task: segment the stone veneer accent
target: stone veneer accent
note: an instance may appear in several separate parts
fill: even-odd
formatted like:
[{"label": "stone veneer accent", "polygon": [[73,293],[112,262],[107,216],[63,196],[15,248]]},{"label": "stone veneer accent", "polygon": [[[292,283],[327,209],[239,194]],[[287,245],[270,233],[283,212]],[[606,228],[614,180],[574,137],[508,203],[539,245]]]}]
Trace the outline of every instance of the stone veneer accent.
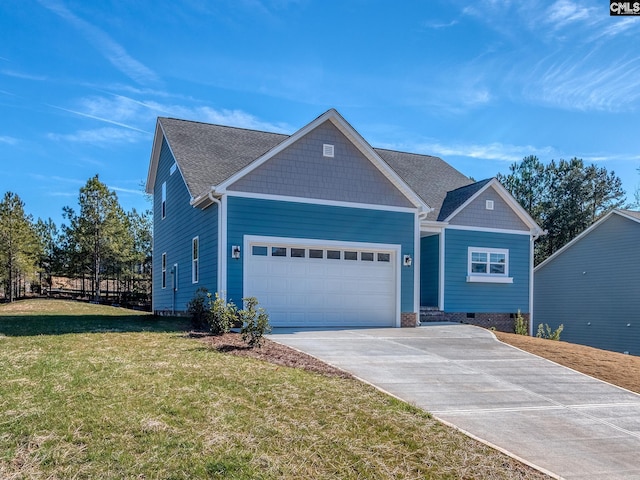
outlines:
[{"label": "stone veneer accent", "polygon": [[419,324],[418,317],[419,313],[409,312],[402,312],[401,315],[401,327],[415,327]]}]

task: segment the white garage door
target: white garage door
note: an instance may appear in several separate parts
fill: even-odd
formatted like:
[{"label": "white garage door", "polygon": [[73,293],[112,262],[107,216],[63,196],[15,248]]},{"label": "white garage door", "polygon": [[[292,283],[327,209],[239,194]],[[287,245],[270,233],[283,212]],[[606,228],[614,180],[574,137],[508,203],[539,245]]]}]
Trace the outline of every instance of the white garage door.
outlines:
[{"label": "white garage door", "polygon": [[271,325],[303,327],[326,326],[396,326],[397,287],[397,251],[391,248],[376,248],[370,244],[341,244],[315,245],[262,240],[245,243],[244,296],[255,296],[268,313]]}]

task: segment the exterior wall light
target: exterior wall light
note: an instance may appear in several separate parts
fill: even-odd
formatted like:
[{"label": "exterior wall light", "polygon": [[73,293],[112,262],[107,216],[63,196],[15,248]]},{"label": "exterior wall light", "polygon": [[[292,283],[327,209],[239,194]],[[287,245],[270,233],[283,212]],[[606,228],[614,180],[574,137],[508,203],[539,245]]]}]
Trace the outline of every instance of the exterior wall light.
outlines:
[{"label": "exterior wall light", "polygon": [[236,245],[232,246],[232,258],[235,259],[239,259],[241,251],[240,246]]}]

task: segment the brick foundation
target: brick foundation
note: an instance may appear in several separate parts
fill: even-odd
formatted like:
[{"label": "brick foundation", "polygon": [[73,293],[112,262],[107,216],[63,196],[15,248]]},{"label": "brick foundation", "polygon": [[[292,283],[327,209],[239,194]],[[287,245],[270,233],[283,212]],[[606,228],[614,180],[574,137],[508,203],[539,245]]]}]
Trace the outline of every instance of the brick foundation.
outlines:
[{"label": "brick foundation", "polygon": [[[469,324],[491,329],[492,327],[496,330],[508,333],[514,333],[515,329],[515,322],[516,314],[502,313],[479,313],[471,314],[458,312],[454,313],[445,312],[443,315],[446,321]],[[528,329],[529,319],[529,314],[524,314],[522,314]]]},{"label": "brick foundation", "polygon": [[418,324],[418,313],[410,312],[402,312],[401,315],[401,327],[416,327]]},{"label": "brick foundation", "polygon": [[[475,325],[486,328],[493,328],[501,332],[513,333],[515,330],[516,313],[478,313],[456,312],[424,312],[420,321],[427,323],[431,321],[445,322],[464,323],[471,325]],[[522,316],[528,329],[529,323],[529,313],[523,313]]]}]

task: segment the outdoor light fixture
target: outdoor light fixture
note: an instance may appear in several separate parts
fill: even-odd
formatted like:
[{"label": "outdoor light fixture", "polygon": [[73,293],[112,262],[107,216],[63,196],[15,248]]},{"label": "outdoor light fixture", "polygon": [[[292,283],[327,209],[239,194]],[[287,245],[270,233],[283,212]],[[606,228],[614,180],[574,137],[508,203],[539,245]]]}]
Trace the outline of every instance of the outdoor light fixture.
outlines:
[{"label": "outdoor light fixture", "polygon": [[233,246],[232,247],[232,258],[235,259],[239,259],[241,251],[240,246],[235,245]]},{"label": "outdoor light fixture", "polygon": [[403,258],[403,265],[409,267],[412,265],[412,259],[410,255],[404,255]]}]

